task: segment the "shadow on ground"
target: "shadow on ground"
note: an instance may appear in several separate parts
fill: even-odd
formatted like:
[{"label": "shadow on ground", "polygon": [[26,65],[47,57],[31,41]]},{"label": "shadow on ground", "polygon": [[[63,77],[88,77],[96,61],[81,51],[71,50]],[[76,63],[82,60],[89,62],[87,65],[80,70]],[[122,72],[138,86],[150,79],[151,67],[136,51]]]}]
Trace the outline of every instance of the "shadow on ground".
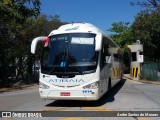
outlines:
[{"label": "shadow on ground", "polygon": [[126,81],[124,78],[123,80],[121,80],[118,84],[113,87],[110,93],[106,93],[102,98],[97,101],[87,101],[71,100],[57,100],[53,102],[46,105],[44,106],[49,107],[96,107],[101,106],[109,102],[113,102],[115,100],[114,96],[118,93],[121,88],[122,88]]}]

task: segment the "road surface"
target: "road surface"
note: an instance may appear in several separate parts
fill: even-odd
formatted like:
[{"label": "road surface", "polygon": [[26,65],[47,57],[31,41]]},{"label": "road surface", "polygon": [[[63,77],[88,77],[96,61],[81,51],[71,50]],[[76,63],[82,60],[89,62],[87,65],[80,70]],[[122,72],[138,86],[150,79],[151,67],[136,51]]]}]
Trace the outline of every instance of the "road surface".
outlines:
[{"label": "road surface", "polygon": [[[77,114],[78,114],[78,117],[64,117],[62,116],[56,117],[34,118],[36,120],[44,120],[42,119],[51,120],[100,120],[98,119],[107,120],[159,120],[160,118],[160,117],[134,117],[136,116],[130,117],[106,117],[102,116],[94,117],[84,117],[84,114],[88,112],[97,111],[151,111],[160,111],[160,85],[146,84],[134,81],[128,80],[123,80],[113,88],[111,94],[107,94],[102,97],[99,101],[69,101],[57,100],[58,101],[51,100],[46,100],[40,99],[38,91],[38,86],[34,86],[24,90],[0,93],[0,111],[43,111],[41,112],[49,111],[53,112],[62,111],[64,114],[66,110],[71,112],[65,114],[69,114],[73,111]],[[5,120],[12,120],[23,119],[21,118],[0,118],[0,119]],[[76,111],[84,111],[82,112],[75,112]],[[28,117],[24,119],[28,120]]]}]

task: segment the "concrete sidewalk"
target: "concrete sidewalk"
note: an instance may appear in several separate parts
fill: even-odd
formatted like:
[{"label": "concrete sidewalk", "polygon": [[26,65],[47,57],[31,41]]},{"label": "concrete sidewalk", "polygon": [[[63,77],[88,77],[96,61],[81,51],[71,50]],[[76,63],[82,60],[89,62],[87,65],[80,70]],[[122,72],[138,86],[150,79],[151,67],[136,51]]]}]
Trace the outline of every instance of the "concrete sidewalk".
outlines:
[{"label": "concrete sidewalk", "polygon": [[143,83],[150,84],[160,85],[160,81],[151,81],[142,79],[136,78],[131,77],[130,74],[124,74],[124,78],[128,80],[131,80]]},{"label": "concrete sidewalk", "polygon": [[130,74],[124,74],[124,78],[131,80],[139,81],[137,80],[139,80],[138,77],[136,78],[131,77]]}]

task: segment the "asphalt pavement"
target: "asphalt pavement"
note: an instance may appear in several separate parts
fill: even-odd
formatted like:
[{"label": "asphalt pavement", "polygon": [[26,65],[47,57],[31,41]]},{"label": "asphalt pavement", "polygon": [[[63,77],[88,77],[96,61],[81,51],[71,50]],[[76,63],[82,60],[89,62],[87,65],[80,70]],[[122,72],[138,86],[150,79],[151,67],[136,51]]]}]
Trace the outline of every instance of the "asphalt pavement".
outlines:
[{"label": "asphalt pavement", "polygon": [[[59,100],[56,101],[52,100],[44,100],[39,97],[38,85],[36,86],[30,87],[27,89],[0,93],[0,111],[32,111],[47,112],[51,112],[56,117],[35,118],[33,119],[39,120],[43,119],[50,120],[100,120],[98,119],[107,120],[160,120],[160,115],[159,117],[145,116],[141,117],[134,115],[130,117],[124,117],[126,112],[127,111],[131,113],[134,113],[134,111],[139,111],[143,113],[146,111],[146,113],[150,111],[160,112],[160,85],[148,84],[142,83],[135,81],[124,79],[111,90],[113,91],[109,94],[104,95],[100,100],[96,101],[73,101],[67,100],[69,101]],[[124,114],[119,114],[122,116],[118,117],[107,117],[107,115],[104,115],[103,112],[109,112],[113,113],[115,111],[119,111],[120,113],[124,111]],[[22,119],[26,119],[28,120],[28,118],[13,118],[7,117],[9,118],[0,118],[0,119],[5,120],[10,120],[15,119],[13,120]],[[85,116],[90,112],[90,116]],[[74,114],[73,117],[69,114]],[[34,118],[30,118],[31,120]],[[58,111],[59,113],[56,112]],[[97,112],[94,111],[99,111]]]}]

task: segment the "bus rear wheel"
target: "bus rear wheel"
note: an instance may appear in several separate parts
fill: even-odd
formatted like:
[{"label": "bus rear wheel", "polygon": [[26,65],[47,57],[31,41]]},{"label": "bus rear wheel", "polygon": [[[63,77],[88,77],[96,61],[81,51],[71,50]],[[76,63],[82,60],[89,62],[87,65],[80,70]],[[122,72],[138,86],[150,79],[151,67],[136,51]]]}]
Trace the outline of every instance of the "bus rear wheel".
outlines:
[{"label": "bus rear wheel", "polygon": [[109,78],[107,91],[110,95],[111,89],[111,78]]}]

